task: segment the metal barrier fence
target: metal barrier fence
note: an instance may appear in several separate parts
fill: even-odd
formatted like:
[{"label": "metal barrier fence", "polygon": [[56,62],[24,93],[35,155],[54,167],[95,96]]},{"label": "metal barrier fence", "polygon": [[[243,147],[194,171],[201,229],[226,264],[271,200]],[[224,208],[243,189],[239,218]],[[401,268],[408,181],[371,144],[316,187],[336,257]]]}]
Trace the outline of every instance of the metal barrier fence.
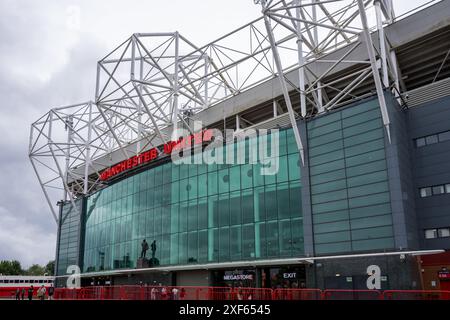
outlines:
[{"label": "metal barrier fence", "polygon": [[275,289],[272,296],[274,301],[275,300],[321,300],[322,296],[322,291],[319,289]]},{"label": "metal barrier fence", "polygon": [[325,300],[383,300],[382,292],[375,290],[340,290],[334,289],[332,290],[324,290],[322,293],[322,299]]},{"label": "metal barrier fence", "polygon": [[[17,288],[7,287],[0,287],[0,298],[3,299],[15,299],[16,295],[16,292]],[[19,287],[20,293],[20,298],[22,295],[22,288],[26,288],[25,289],[24,299],[28,299],[28,291],[29,287]],[[36,297],[38,288],[40,287],[34,287],[33,293],[33,297]]]},{"label": "metal barrier fence", "polygon": [[433,291],[431,290],[427,291],[413,290],[409,291],[395,290],[388,290],[383,293],[385,300],[450,300],[450,291]]},{"label": "metal barrier fence", "polygon": [[450,300],[450,291],[429,291],[407,290],[388,290],[384,291],[372,290],[341,290],[335,289],[331,290],[309,289],[281,289],[247,288],[213,287],[167,286],[101,286],[97,287],[88,287],[76,289],[58,288],[55,289],[54,299],[59,300],[225,300],[336,300]]}]

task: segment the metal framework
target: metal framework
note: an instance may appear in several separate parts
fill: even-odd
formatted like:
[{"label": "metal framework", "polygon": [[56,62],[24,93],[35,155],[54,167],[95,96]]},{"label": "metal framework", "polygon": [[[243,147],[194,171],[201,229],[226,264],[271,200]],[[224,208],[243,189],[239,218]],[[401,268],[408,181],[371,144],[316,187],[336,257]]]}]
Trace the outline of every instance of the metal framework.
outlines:
[{"label": "metal framework", "polygon": [[[175,129],[182,127],[191,131],[193,116],[231,98],[238,100],[239,94],[269,80],[278,79],[292,126],[297,129],[297,120],[328,112],[341,105],[350,98],[354,100],[360,98],[357,88],[372,78],[379,101],[384,124],[389,138],[389,119],[384,98],[384,90],[389,89],[399,93],[401,89],[395,54],[384,34],[384,26],[394,19],[392,0],[295,0],[291,1],[255,0],[261,7],[262,17],[247,24],[202,47],[198,47],[178,33],[136,33],[98,62],[95,101],[52,109],[31,126],[29,157],[54,218],[59,221],[53,204],[62,198],[75,204],[75,199],[104,187],[98,177],[100,172],[114,163],[114,157],[125,159],[168,141],[177,138]],[[293,90],[300,95],[300,115],[294,111],[290,95]],[[298,130],[294,130],[302,161],[304,158],[304,142]],[[355,69],[337,79],[329,76],[347,68],[355,64]],[[298,75],[298,81],[291,81],[286,75],[294,70]],[[346,86],[339,89],[336,83],[346,80]]]}]

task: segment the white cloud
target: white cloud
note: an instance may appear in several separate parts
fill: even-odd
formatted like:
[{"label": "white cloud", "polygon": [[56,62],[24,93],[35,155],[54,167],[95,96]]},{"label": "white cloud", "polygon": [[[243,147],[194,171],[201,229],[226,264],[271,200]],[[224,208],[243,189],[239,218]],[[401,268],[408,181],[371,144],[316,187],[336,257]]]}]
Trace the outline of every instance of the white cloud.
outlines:
[{"label": "white cloud", "polygon": [[5,207],[0,207],[0,257],[3,259],[15,259],[20,261],[23,268],[27,268],[32,264],[38,263],[44,265],[49,261],[54,259],[56,244],[56,231],[42,230],[37,224],[31,224],[25,217],[19,217],[13,212],[8,211]]}]

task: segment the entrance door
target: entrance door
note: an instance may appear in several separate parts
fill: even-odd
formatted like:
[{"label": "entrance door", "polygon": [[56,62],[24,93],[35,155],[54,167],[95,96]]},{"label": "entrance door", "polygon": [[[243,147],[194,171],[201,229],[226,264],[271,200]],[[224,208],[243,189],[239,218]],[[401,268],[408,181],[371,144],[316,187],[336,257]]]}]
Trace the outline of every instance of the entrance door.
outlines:
[{"label": "entrance door", "polygon": [[267,288],[278,289],[286,289],[291,288],[295,289],[300,288],[306,288],[306,274],[305,265],[300,266],[292,267],[282,267],[268,268],[264,269],[265,276],[263,276],[264,280],[262,285]]}]

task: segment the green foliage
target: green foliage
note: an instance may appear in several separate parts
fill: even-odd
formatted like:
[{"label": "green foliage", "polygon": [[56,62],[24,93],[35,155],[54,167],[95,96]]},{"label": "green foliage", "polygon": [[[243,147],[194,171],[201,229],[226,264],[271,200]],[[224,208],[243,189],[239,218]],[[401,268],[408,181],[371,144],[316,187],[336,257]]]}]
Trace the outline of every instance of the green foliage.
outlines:
[{"label": "green foliage", "polygon": [[22,275],[24,272],[19,261],[15,260],[8,261],[6,260],[2,260],[4,261],[0,261],[0,274],[7,275]]},{"label": "green foliage", "polygon": [[38,264],[34,264],[27,269],[25,271],[22,267],[19,261],[15,260],[7,261],[9,260],[2,260],[0,263],[0,274],[5,275],[31,275],[35,276],[47,274],[49,276],[53,276],[55,268],[55,261],[49,261],[45,267]]},{"label": "green foliage", "polygon": [[55,261],[53,260],[48,262],[44,269],[45,269],[45,274],[46,272],[48,276],[53,276],[55,273]]},{"label": "green foliage", "polygon": [[37,264],[33,264],[26,272],[26,275],[40,276],[44,275],[45,271],[44,267],[41,266]]}]

